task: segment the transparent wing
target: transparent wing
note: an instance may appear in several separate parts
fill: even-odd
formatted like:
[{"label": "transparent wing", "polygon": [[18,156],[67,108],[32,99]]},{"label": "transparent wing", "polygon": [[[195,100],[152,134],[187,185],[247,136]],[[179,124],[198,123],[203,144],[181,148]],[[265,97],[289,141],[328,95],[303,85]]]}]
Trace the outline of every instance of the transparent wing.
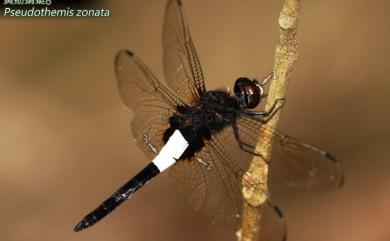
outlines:
[{"label": "transparent wing", "polygon": [[180,0],[169,0],[166,6],[163,28],[163,47],[164,51],[163,58],[165,77],[169,87],[183,99],[186,103],[190,104],[199,99],[202,94],[206,91],[201,67],[193,42],[192,42],[188,26],[184,14],[182,4]]},{"label": "transparent wing", "polygon": [[168,120],[174,111],[176,106],[186,104],[159,82],[156,78],[148,69],[137,56],[127,50],[122,50],[117,55],[115,61],[115,67],[120,95],[125,105],[134,111],[134,117],[131,123],[132,131],[138,145],[145,153],[147,157],[151,158],[155,156],[157,151],[163,146],[162,136],[165,130],[169,127]]},{"label": "transparent wing", "polygon": [[179,193],[199,212],[215,224],[226,228],[235,229],[239,223],[241,212],[242,201],[241,194],[241,180],[242,172],[240,168],[233,164],[231,160],[226,158],[227,154],[223,152],[215,141],[210,141],[192,158],[178,161],[171,169],[169,176],[172,184]]},{"label": "transparent wing", "polygon": [[[338,163],[329,153],[311,146],[296,139],[288,136],[275,129],[271,129],[262,124],[254,118],[242,115],[238,118],[237,123],[240,139],[251,146],[255,146],[259,138],[265,138],[270,139],[273,132],[272,146],[265,147],[270,151],[272,147],[270,165],[270,178],[280,181],[286,185],[294,188],[317,192],[334,190],[339,188],[343,183],[343,173]],[[250,158],[250,155],[244,155],[244,160]],[[233,133],[225,138],[234,138]]]},{"label": "transparent wing", "polygon": [[[232,159],[229,153],[220,142],[219,133],[214,136],[212,140],[206,143],[205,147],[192,158],[190,159],[179,161],[172,167],[169,176],[173,186],[195,209],[212,221],[216,225],[226,228],[236,230],[240,227],[243,201],[241,191],[241,181],[243,170],[241,166],[236,161]],[[263,206],[263,214],[260,221],[261,225],[260,229],[259,240],[276,241],[282,241],[286,234],[284,219],[280,211],[268,201]]]},{"label": "transparent wing", "polygon": [[260,222],[259,233],[257,239],[259,241],[287,241],[287,230],[285,220],[283,215],[280,209],[269,201],[267,201],[262,207],[262,213],[260,218]]}]

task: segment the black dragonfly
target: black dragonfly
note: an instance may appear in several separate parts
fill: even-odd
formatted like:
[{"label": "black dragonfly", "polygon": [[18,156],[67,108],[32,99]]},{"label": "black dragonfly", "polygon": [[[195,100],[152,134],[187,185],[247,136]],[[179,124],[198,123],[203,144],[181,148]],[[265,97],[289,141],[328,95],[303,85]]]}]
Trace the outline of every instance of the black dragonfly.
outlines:
[{"label": "black dragonfly", "polygon": [[[269,111],[252,111],[266,95],[263,90],[263,85],[273,78],[271,73],[261,82],[242,77],[237,79],[234,86],[234,95],[222,90],[208,91],[205,86],[204,78],[198,56],[191,38],[181,0],[169,0],[166,6],[163,28],[163,43],[164,53],[163,58],[165,78],[169,88],[161,83],[135,54],[127,50],[123,50],[118,53],[115,60],[115,67],[120,94],[123,101],[135,114],[131,122],[131,129],[138,145],[143,151],[148,159],[155,159],[177,129],[188,144],[177,158],[171,158],[174,162],[170,169],[169,176],[173,186],[195,209],[219,226],[232,229],[238,229],[241,221],[242,198],[241,191],[243,174],[254,155],[261,155],[254,148],[260,137],[269,139],[272,144],[272,157],[268,162],[271,178],[282,182],[290,187],[310,191],[329,191],[339,188],[343,181],[343,174],[336,160],[326,152],[311,146],[286,135],[277,130],[271,130],[264,126],[283,105],[283,100],[277,100]],[[162,170],[154,161],[128,182],[97,208],[89,214],[74,228],[76,232],[93,225],[113,210]],[[267,200],[263,205],[262,227],[260,237],[268,241],[280,241],[286,237],[286,230],[283,216],[277,207]]]}]

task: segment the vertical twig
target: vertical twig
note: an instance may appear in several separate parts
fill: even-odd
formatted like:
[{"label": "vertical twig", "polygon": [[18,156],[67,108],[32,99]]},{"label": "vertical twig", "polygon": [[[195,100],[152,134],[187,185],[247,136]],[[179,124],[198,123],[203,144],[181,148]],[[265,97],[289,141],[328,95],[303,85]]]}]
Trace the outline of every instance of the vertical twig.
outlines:
[{"label": "vertical twig", "polygon": [[[297,28],[299,8],[301,0],[285,0],[279,19],[280,35],[279,43],[276,47],[274,65],[274,77],[270,87],[269,93],[266,105],[266,109],[271,108],[275,101],[284,97],[290,75],[298,56],[297,47]],[[242,191],[244,200],[242,229],[239,236],[239,240],[244,241],[254,241],[257,233],[260,228],[261,206],[267,198],[268,194],[267,182],[268,166],[261,157],[254,156],[250,166],[244,177],[247,181],[248,178],[253,185],[248,185],[248,182],[243,182],[243,189]],[[261,150],[270,150],[266,147],[270,146],[268,139],[260,137],[258,144],[257,142],[256,150],[261,152]],[[280,117],[280,110],[266,125],[272,129],[276,128]],[[268,160],[272,153],[263,151],[262,154],[264,158]]]}]

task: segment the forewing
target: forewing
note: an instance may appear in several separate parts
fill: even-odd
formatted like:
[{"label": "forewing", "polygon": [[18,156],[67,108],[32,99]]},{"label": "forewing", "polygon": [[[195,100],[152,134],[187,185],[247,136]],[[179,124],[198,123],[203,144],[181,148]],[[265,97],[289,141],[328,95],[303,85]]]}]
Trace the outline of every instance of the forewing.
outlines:
[{"label": "forewing", "polygon": [[133,110],[134,114],[131,124],[133,134],[137,141],[138,146],[142,149],[149,158],[153,158],[163,145],[162,136],[165,130],[169,127],[168,120],[174,111],[176,106],[186,104],[182,101],[163,85],[156,78],[148,69],[137,56],[127,50],[122,50],[117,55],[115,61],[115,68],[120,95],[126,106]]},{"label": "forewing", "polygon": [[[298,189],[317,192],[334,190],[339,188],[343,182],[343,173],[338,163],[329,153],[311,146],[296,139],[283,134],[280,131],[267,127],[252,117],[241,115],[237,121],[238,128],[241,140],[250,145],[255,146],[259,138],[269,139],[272,144],[266,147],[266,149],[260,151],[271,151],[270,168],[270,178],[281,181],[286,185]],[[271,137],[273,133],[273,139]],[[235,138],[231,136],[230,138]]]},{"label": "forewing", "polygon": [[169,0],[166,6],[163,28],[163,45],[164,53],[163,55],[164,69],[166,81],[171,89],[181,97],[186,103],[190,104],[199,99],[202,94],[206,91],[201,66],[193,42],[192,42],[188,26],[184,13],[181,1],[179,0]]}]

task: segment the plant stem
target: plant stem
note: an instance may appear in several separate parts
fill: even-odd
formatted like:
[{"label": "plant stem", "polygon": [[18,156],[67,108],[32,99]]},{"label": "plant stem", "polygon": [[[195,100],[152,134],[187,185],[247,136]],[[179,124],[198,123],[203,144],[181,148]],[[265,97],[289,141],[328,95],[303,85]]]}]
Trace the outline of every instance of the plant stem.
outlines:
[{"label": "plant stem", "polygon": [[[284,98],[285,93],[291,73],[298,56],[297,31],[298,16],[301,0],[286,0],[280,13],[279,22],[280,31],[279,43],[276,47],[273,74],[273,80],[271,84],[265,108],[270,109],[277,99]],[[257,233],[260,229],[261,207],[268,197],[268,189],[267,185],[268,173],[268,166],[262,157],[254,156],[250,166],[243,178],[252,180],[249,182],[243,182],[243,187],[242,191],[244,200],[243,209],[242,228],[238,240],[243,241],[255,241]],[[268,147],[271,145],[269,138],[261,138],[261,132],[259,140],[256,146],[256,151],[261,152],[261,150],[270,150]],[[276,128],[280,117],[280,111],[278,111],[272,119],[266,124],[272,130]],[[270,151],[264,152],[262,154],[265,160],[269,160],[271,156]],[[250,183],[254,185],[248,185]]]}]

